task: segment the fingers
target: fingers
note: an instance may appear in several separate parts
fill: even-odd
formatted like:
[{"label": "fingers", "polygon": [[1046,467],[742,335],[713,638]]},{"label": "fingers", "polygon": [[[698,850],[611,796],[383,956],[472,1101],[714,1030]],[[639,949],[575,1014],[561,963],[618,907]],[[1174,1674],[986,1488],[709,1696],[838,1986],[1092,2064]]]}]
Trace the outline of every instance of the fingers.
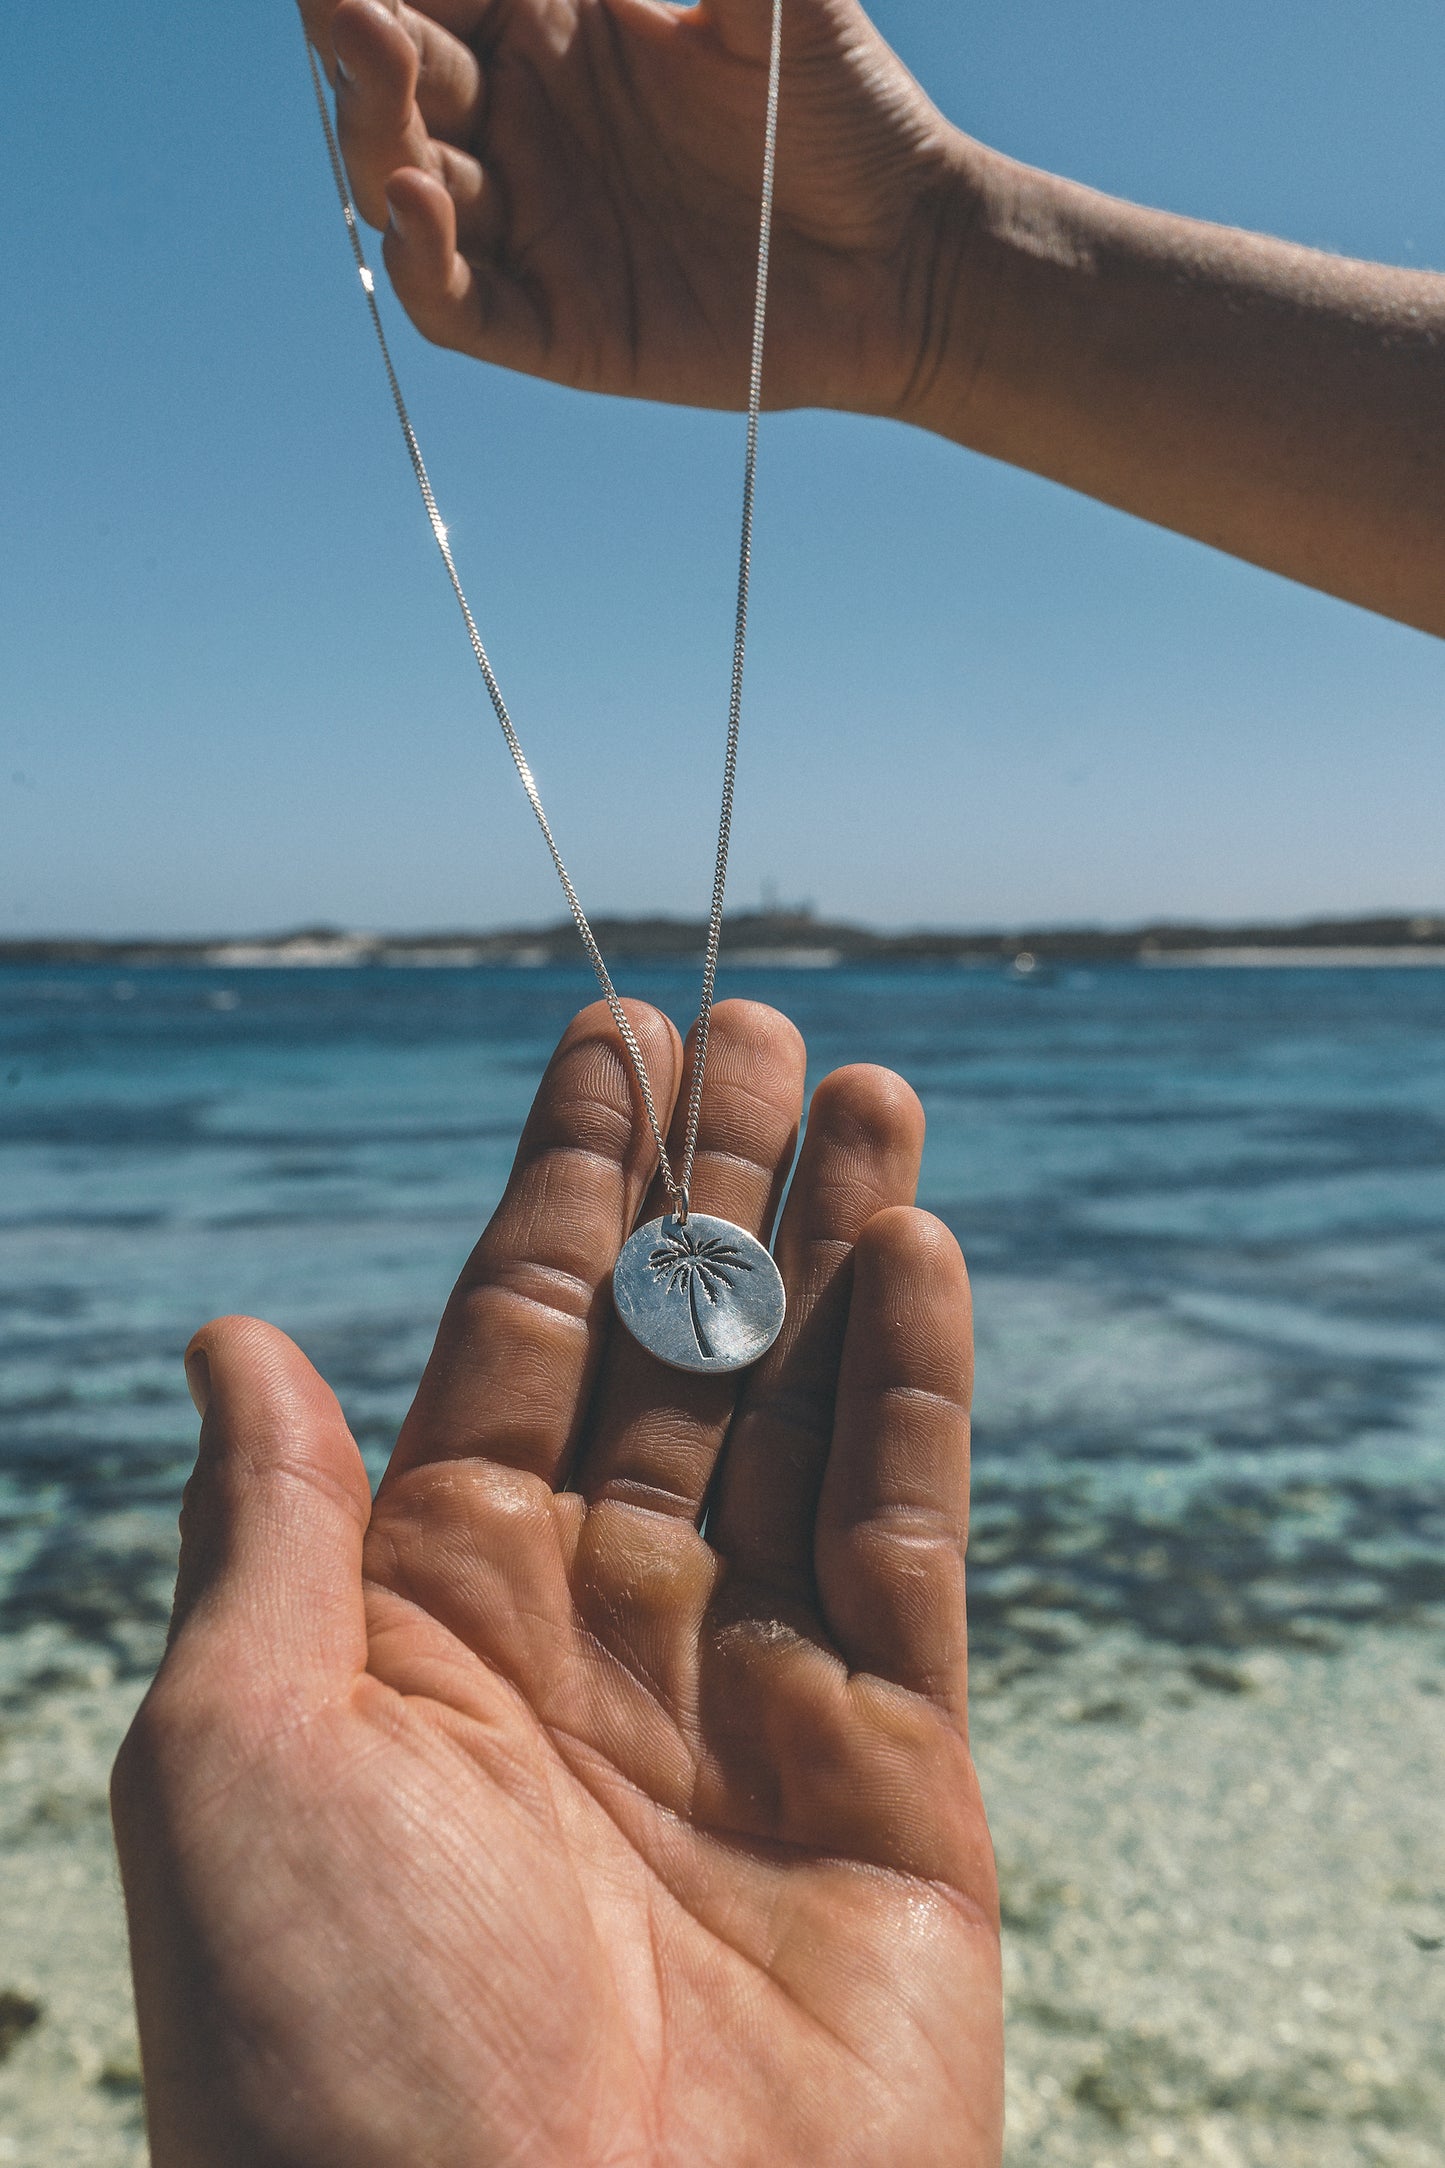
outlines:
[{"label": "fingers", "polygon": [[[793,1024],[772,1009],[743,1001],[727,1001],[713,1011],[692,1195],[697,1210],[723,1217],[766,1240],[791,1166],[802,1109],[806,1059],[803,1043]],[[693,1519],[699,1514],[735,1402],[738,1379],[726,1376],[696,1376],[668,1369],[617,1328],[596,1402],[592,1442],[572,1481],[593,1504],[612,1498]],[[670,1149],[679,1163],[687,1099],[686,1082],[679,1096]],[[643,1217],[661,1214],[667,1207],[666,1193],[655,1187]]]},{"label": "fingers", "polygon": [[416,94],[419,111],[433,137],[455,144],[470,140],[481,118],[484,86],[482,70],[474,49],[451,31],[462,28],[459,22],[443,28],[440,8],[425,12],[404,6],[399,14],[416,50],[418,63]]},{"label": "fingers", "polygon": [[[387,1480],[424,1461],[482,1457],[554,1480],[570,1454],[610,1316],[610,1269],[632,1225],[657,1157],[633,1076],[606,1005],[599,1001],[573,1020],[553,1057],[526,1125],[506,1193],[464,1270],[443,1317],[433,1353],[399,1439]],[[670,1114],[682,1065],[677,1033],[664,1016],[642,1004],[627,1003],[662,1120]]]},{"label": "fingers", "polygon": [[858,1242],[830,1454],[819,1504],[816,1539],[817,1585],[824,1621],[849,1667],[882,1675],[943,1702],[961,1716],[966,1705],[966,1635],[964,1559],[968,1511],[968,1418],[972,1380],[971,1308],[966,1270],[956,1242],[939,1221],[916,1211],[892,1210],[873,1220]]},{"label": "fingers", "polygon": [[298,0],[298,9],[307,39],[316,50],[329,78],[334,77],[334,57],[331,43],[330,26],[338,0]]},{"label": "fingers", "polygon": [[420,65],[416,49],[397,14],[377,0],[344,0],[333,18],[332,35],[335,55],[337,129],[358,209],[370,224],[386,223],[385,180],[396,168],[430,164],[430,137],[415,100]]},{"label": "fingers", "polygon": [[338,130],[358,209],[370,223],[385,228],[384,258],[398,296],[423,333],[444,345],[473,347],[479,335],[535,341],[536,326],[521,294],[484,267],[500,236],[502,221],[495,190],[470,147],[480,134],[484,91],[481,69],[472,50],[426,15],[390,0],[342,0],[325,26],[334,46]]},{"label": "fingers", "polygon": [[203,1328],[187,1351],[187,1376],[203,1418],[198,1462],[186,1490],[182,1516],[182,1548],[172,1629],[173,1646],[214,1631],[243,1648],[250,1676],[324,1685],[352,1677],[366,1664],[360,1552],[372,1502],[364,1466],[334,1396],[298,1348],[278,1330],[250,1318],[225,1318]]},{"label": "fingers", "polygon": [[516,330],[536,329],[529,311],[518,307],[518,298],[507,282],[478,268],[469,258],[485,256],[496,224],[495,207],[485,177],[477,164],[446,153],[439,155],[439,171],[429,173],[413,168],[391,172],[385,190],[388,219],[382,254],[396,294],[417,327],[437,344],[461,347],[473,343],[484,328],[505,329],[496,319],[511,306],[517,317]]},{"label": "fingers", "polygon": [[399,0],[343,0],[334,9],[302,8],[309,34],[327,59],[336,91],[338,131],[359,210],[370,223],[383,227],[387,223],[386,182],[396,170],[413,167],[462,181],[462,202],[479,190],[480,174],[475,159],[459,151],[475,139],[481,124],[484,90],[481,68],[471,48],[419,11],[399,5]]},{"label": "fingers", "polygon": [[448,189],[435,177],[414,169],[391,173],[386,188],[389,221],[384,247],[385,261],[394,286],[408,313],[435,311],[453,300],[465,306],[471,282],[469,272],[458,256],[457,207]]},{"label": "fingers", "polygon": [[824,1078],[813,1095],[805,1140],[779,1233],[777,1253],[788,1291],[788,1314],[778,1343],[750,1378],[729,1441],[708,1528],[709,1538],[737,1574],[805,1595],[813,1590],[816,1507],[832,1433],[835,1390],[848,1315],[853,1246],[879,1211],[914,1201],[926,1126],[918,1098],[903,1080],[885,1069],[859,1065]]}]

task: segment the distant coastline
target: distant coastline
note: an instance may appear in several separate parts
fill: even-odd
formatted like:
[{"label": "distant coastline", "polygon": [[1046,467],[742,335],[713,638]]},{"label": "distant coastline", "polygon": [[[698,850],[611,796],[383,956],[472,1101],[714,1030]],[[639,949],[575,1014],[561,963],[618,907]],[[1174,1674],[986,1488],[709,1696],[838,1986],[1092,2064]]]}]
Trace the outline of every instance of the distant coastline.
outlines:
[{"label": "distant coastline", "polygon": [[[724,963],[796,969],[927,964],[1008,968],[1023,974],[1059,963],[1131,963],[1154,968],[1245,968],[1445,966],[1445,915],[1423,914],[1234,925],[1165,922],[1127,929],[1075,926],[976,931],[939,929],[885,931],[789,912],[736,912],[725,923]],[[127,968],[545,967],[582,960],[570,918],[535,927],[414,934],[379,934],[316,926],[278,934],[200,939],[31,938],[0,940],[0,966],[93,965]],[[613,917],[592,920],[604,954],[631,962],[690,963],[703,953],[703,921],[663,917]]]}]

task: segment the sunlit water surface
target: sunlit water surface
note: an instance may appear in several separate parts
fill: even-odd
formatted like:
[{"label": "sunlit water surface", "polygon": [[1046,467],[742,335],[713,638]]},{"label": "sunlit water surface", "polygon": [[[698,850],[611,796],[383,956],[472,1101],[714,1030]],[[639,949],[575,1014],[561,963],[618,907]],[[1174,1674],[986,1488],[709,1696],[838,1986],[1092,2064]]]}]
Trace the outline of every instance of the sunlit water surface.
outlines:
[{"label": "sunlit water surface", "polygon": [[[989,970],[733,971],[724,988],[783,1006],[807,1035],[814,1074],[858,1058],[897,1067],[921,1092],[931,1123],[922,1198],[956,1230],[973,1266],[980,1329],[971,1597],[979,1647],[1046,1654],[1097,1621],[1183,1644],[1329,1643],[1356,1622],[1445,1614],[1445,971],[1175,971],[1112,968],[1017,980]],[[500,1186],[537,1077],[564,1021],[593,991],[585,970],[138,971],[0,970],[0,1626],[48,1620],[141,1665],[163,1610],[174,1513],[195,1437],[178,1355],[194,1325],[221,1311],[256,1311],[293,1332],[337,1387],[374,1471],[383,1464],[449,1286]],[[624,981],[686,1022],[696,974],[636,969]]]}]

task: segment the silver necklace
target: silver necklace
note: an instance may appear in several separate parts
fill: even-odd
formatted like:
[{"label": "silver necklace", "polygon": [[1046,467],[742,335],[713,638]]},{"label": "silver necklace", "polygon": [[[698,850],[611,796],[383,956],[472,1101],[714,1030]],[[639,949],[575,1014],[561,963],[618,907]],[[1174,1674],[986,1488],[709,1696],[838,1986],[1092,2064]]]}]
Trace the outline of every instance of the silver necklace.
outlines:
[{"label": "silver necklace", "polygon": [[335,186],[393,402],[428,519],[490,701],[640,1091],[671,1209],[637,1230],[625,1244],[613,1269],[615,1310],[637,1340],[664,1363],[693,1372],[726,1372],[753,1364],[773,1344],[784,1320],[785,1299],[782,1279],[767,1247],[732,1222],[692,1209],[691,1193],[719,953],[741,720],[780,81],[782,0],[773,0],[749,384],[739,574],[724,772],[714,878],[681,1163],[673,1169],[642,1052],[571,880],[462,585],[390,351],[315,50],[307,43],[308,64]]}]

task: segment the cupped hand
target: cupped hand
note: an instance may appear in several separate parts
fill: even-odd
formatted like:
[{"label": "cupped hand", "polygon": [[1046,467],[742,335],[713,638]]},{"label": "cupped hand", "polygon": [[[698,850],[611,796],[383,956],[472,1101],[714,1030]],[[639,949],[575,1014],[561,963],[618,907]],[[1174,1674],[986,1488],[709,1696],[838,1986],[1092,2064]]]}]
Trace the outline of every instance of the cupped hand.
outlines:
[{"label": "cupped hand", "polygon": [[[652,1155],[612,1023],[599,1005],[570,1026],[542,1084],[505,1197],[464,1271],[375,1503],[334,1397],[297,1349],[267,1325],[227,1319],[198,1334],[188,1365],[204,1413],[200,1459],[188,1490],[173,1642],[116,1767],[115,1807],[130,1913],[155,2168],[635,2168],[993,2168],[1000,2151],[1001,2046],[995,1891],[990,1845],[967,1744],[964,1589],[970,1334],[966,1273],[952,1237],[911,1206],[923,1132],[917,1100],[887,1071],[849,1068],[820,1084],[775,1243],[790,1302],[780,1342],[746,1379],[684,1376],[655,1364],[611,1318],[609,1268],[643,1206]],[[802,1107],[804,1050],[774,1012],[732,1002],[716,1010],[694,1192],[698,1204],[767,1236],[789,1171]],[[683,1051],[660,1015],[631,1007],[661,1105],[675,1107]]]},{"label": "cupped hand", "polygon": [[[708,406],[744,405],[757,249],[770,0],[705,0],[688,7],[627,0],[300,0],[305,23],[335,80],[343,148],[363,216],[387,229],[385,258],[399,297],[421,330],[440,344],[585,389]],[[904,414],[938,365],[967,251],[970,147],[941,117],[853,0],[786,0],[773,271],[764,395],[770,406],[813,404]]]}]

